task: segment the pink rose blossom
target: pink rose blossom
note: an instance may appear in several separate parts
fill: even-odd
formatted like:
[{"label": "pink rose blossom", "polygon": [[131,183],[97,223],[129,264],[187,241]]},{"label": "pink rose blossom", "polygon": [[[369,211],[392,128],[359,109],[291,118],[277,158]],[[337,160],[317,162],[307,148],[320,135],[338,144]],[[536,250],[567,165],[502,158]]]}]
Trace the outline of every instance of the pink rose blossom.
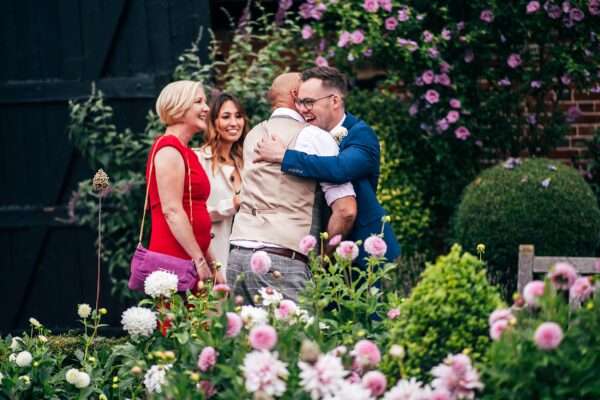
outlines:
[{"label": "pink rose blossom", "polygon": [[314,33],[314,31],[311,26],[307,25],[304,25],[301,32],[302,38],[306,40],[312,37]]},{"label": "pink rose blossom", "polygon": [[350,241],[342,241],[336,249],[336,253],[342,258],[350,261],[354,260],[358,256],[359,252],[358,246],[354,242]]},{"label": "pink rose blossom", "polygon": [[563,74],[560,79],[563,84],[567,86],[568,85],[570,84],[572,80],[570,76],[567,74]]},{"label": "pink rose blossom", "polygon": [[375,257],[383,257],[387,250],[387,245],[384,240],[380,237],[376,235],[372,235],[364,241],[364,248],[367,253]]},{"label": "pink rose blossom", "polygon": [[536,12],[539,11],[540,7],[540,3],[537,1],[531,1],[527,4],[526,9],[527,14],[531,14]]},{"label": "pink rose blossom", "polygon": [[456,109],[460,109],[461,107],[461,101],[457,99],[454,98],[449,101],[450,108],[451,107]]},{"label": "pink rose blossom", "polygon": [[363,7],[366,11],[372,13],[377,12],[379,8],[379,4],[377,0],[364,0]]},{"label": "pink rose blossom", "polygon": [[490,336],[492,340],[497,341],[499,340],[503,332],[508,328],[509,324],[508,320],[504,319],[497,321],[490,327]]},{"label": "pink rose blossom", "polygon": [[445,73],[441,73],[443,74],[436,75],[435,78],[435,83],[437,83],[444,86],[450,86],[451,84],[451,80],[447,74]]},{"label": "pink rose blossom", "polygon": [[250,262],[251,270],[255,273],[260,275],[266,273],[270,270],[271,266],[271,260],[269,256],[266,252],[262,251],[257,251],[253,253]]},{"label": "pink rose blossom", "polygon": [[428,103],[433,104],[437,103],[439,100],[439,94],[436,90],[430,89],[425,93],[425,99]]},{"label": "pink rose blossom", "polygon": [[379,350],[376,344],[368,340],[360,340],[355,346],[352,354],[360,367],[372,366],[376,366],[381,360],[381,355]]},{"label": "pink rose blossom", "polygon": [[365,37],[364,36],[364,32],[363,34],[362,30],[356,30],[351,33],[351,39],[353,44],[359,44],[363,42]]},{"label": "pink rose blossom", "polygon": [[502,320],[508,320],[512,318],[512,313],[510,309],[506,308],[502,309],[498,309],[491,313],[489,317],[489,321],[488,321],[490,326],[494,324],[496,322]]},{"label": "pink rose blossom", "polygon": [[494,15],[492,11],[490,10],[483,10],[480,14],[480,19],[485,22],[487,23],[491,23],[494,19]]},{"label": "pink rose blossom", "polygon": [[398,24],[398,20],[394,17],[388,17],[385,21],[385,28],[390,31],[391,31],[395,30]]},{"label": "pink rose blossom", "polygon": [[387,317],[392,320],[400,316],[400,310],[397,308],[392,308],[394,309],[390,309],[387,313]]},{"label": "pink rose blossom", "polygon": [[543,281],[535,280],[530,282],[524,287],[523,292],[523,298],[528,306],[535,307],[539,306],[539,299],[543,294],[545,285]]},{"label": "pink rose blossom", "polygon": [[352,38],[352,34],[351,33],[346,31],[341,31],[337,45],[337,46],[342,48],[346,46],[347,44],[351,42]]},{"label": "pink rose blossom", "polygon": [[402,8],[398,11],[398,19],[400,22],[404,22],[408,20],[410,17],[410,11],[406,7]]},{"label": "pink rose blossom", "polygon": [[508,57],[507,62],[507,63],[512,69],[516,68],[521,65],[522,61],[520,55],[515,53],[513,53]]},{"label": "pink rose blossom", "polygon": [[452,124],[458,121],[460,117],[460,113],[458,111],[452,110],[450,111],[449,111],[446,117],[446,120],[451,124]]},{"label": "pink rose blossom", "polygon": [[409,108],[409,115],[411,116],[415,116],[418,112],[418,105],[416,104],[412,104]]},{"label": "pink rose blossom", "polygon": [[600,1],[598,0],[588,0],[588,10],[591,15],[596,16],[600,15]]},{"label": "pink rose blossom", "polygon": [[436,122],[436,127],[437,125],[438,132],[442,132],[447,130],[449,127],[449,123],[446,118],[442,118]]},{"label": "pink rose blossom", "polygon": [[276,345],[277,341],[277,335],[276,331],[272,326],[266,325],[261,325],[253,328],[252,329],[249,334],[249,341],[252,347],[256,350],[270,350]]},{"label": "pink rose blossom", "polygon": [[450,30],[446,28],[444,28],[441,33],[441,37],[445,40],[450,40],[452,35]]},{"label": "pink rose blossom", "polygon": [[293,300],[285,299],[279,303],[278,308],[275,309],[274,314],[276,319],[283,320],[288,320],[291,316],[296,315],[297,307]]},{"label": "pink rose blossom", "polygon": [[574,283],[570,288],[570,298],[574,300],[579,302],[583,302],[589,298],[594,292],[594,287],[588,277],[581,277],[576,279]]},{"label": "pink rose blossom", "polygon": [[423,83],[428,85],[432,83],[433,83],[433,81],[435,76],[433,71],[431,70],[427,70],[426,72],[425,70],[421,76]]},{"label": "pink rose blossom", "polygon": [[462,126],[461,126],[454,131],[456,138],[462,140],[467,140],[470,136],[470,132],[466,127]]},{"label": "pink rose blossom", "polygon": [[336,247],[340,243],[342,239],[342,235],[341,234],[337,234],[329,240],[329,246],[334,247]]},{"label": "pink rose blossom", "polygon": [[536,345],[539,349],[546,350],[553,350],[559,346],[563,338],[563,332],[561,327],[557,324],[553,322],[544,322],[537,328],[534,334],[534,341]]},{"label": "pink rose blossom", "polygon": [[570,288],[573,284],[577,278],[577,273],[575,269],[571,264],[563,262],[558,262],[552,269],[548,274],[550,280],[556,289],[562,290],[566,290]]},{"label": "pink rose blossom", "polygon": [[441,62],[440,63],[440,71],[444,73],[448,73],[450,71],[451,67],[447,62],[443,61]]},{"label": "pink rose blossom", "polygon": [[437,59],[439,56],[439,51],[436,47],[432,47],[428,49],[427,48],[427,52],[430,58],[435,59]]},{"label": "pink rose blossom", "polygon": [[204,347],[199,356],[198,359],[197,365],[200,371],[205,372],[212,368],[216,363],[217,358],[218,354],[213,347],[207,346],[209,347]]},{"label": "pink rose blossom", "polygon": [[416,51],[419,47],[417,43],[415,41],[409,40],[402,38],[398,38],[397,41],[398,45],[407,49],[411,52],[412,52]]},{"label": "pink rose blossom", "polygon": [[231,312],[226,312],[227,323],[227,327],[225,337],[236,337],[240,332],[243,325],[243,322],[241,318],[238,314]]},{"label": "pink rose blossom", "polygon": [[379,0],[379,4],[381,8],[388,12],[391,12],[392,8],[392,0]]},{"label": "pink rose blossom", "polygon": [[422,34],[423,41],[427,43],[431,42],[432,41],[434,37],[432,33],[429,31],[425,30]]},{"label": "pink rose blossom", "polygon": [[571,20],[578,22],[582,21],[585,17],[583,11],[577,8],[572,8],[569,13],[569,16]]},{"label": "pink rose blossom", "polygon": [[313,251],[317,243],[317,241],[315,237],[311,235],[308,235],[301,239],[301,240],[299,244],[299,248],[302,253],[307,254],[312,251]]},{"label": "pink rose blossom", "polygon": [[386,388],[387,382],[385,375],[379,371],[369,371],[363,376],[362,381],[362,385],[366,388],[370,390],[372,395],[376,397],[380,396],[384,393]]},{"label": "pink rose blossom", "polygon": [[328,62],[327,59],[322,56],[318,56],[315,60],[315,65],[320,66],[318,67],[328,66]]}]

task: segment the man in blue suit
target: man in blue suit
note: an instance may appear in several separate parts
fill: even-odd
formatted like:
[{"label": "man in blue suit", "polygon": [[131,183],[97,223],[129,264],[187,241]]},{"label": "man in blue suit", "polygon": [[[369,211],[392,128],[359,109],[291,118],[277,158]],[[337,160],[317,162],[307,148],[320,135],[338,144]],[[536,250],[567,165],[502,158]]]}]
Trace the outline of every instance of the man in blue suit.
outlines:
[{"label": "man in blue suit", "polygon": [[[373,234],[380,234],[385,212],[376,197],[377,185],[380,172],[380,148],[378,139],[371,127],[353,115],[345,112],[344,99],[348,90],[347,79],[340,71],[331,67],[314,67],[303,72],[302,80],[295,103],[298,110],[308,123],[315,125],[324,130],[333,133],[340,146],[339,155],[330,157],[311,155],[293,150],[287,150],[275,134],[263,139],[256,148],[257,160],[281,163],[283,172],[307,178],[334,183],[343,183],[351,181],[355,190],[358,211],[355,224],[349,238],[351,240],[364,240]],[[383,236],[387,246],[386,259],[393,261],[400,255],[400,247],[389,224],[384,225]],[[366,254],[362,245],[357,263],[364,266]]]}]

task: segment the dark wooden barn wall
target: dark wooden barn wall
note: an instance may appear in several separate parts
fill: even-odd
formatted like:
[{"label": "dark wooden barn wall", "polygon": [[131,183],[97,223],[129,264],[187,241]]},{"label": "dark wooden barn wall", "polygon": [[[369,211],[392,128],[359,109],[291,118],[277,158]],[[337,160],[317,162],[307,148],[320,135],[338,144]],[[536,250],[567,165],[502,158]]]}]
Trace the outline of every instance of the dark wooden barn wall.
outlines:
[{"label": "dark wooden barn wall", "polygon": [[[55,218],[63,214],[71,192],[80,180],[90,178],[93,173],[70,144],[65,130],[68,119],[67,100],[75,98],[86,98],[92,81],[96,81],[114,107],[117,125],[141,131],[145,123],[145,116],[160,88],[168,79],[179,55],[195,38],[201,26],[210,27],[210,6],[208,0],[10,0],[4,3],[0,16],[0,185],[0,292],[5,300],[1,304],[0,333],[6,333],[25,326],[30,315],[50,326],[63,329],[76,324],[75,305],[82,302],[93,303],[95,295],[95,264],[94,233],[86,228],[58,223]],[[118,325],[120,304],[109,296],[109,287],[105,284],[102,296],[106,305],[111,309],[109,321]]]}]

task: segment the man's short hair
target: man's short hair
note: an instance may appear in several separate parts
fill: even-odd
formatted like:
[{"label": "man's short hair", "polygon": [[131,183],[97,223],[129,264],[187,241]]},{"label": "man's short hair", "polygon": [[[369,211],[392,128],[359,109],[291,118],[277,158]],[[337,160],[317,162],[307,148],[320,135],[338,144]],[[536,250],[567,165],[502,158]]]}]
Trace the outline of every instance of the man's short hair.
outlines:
[{"label": "man's short hair", "polygon": [[337,68],[326,66],[318,66],[306,70],[302,73],[301,80],[304,82],[310,79],[321,79],[323,87],[337,89],[342,94],[342,98],[346,96],[348,92],[348,81],[346,75],[340,72]]}]

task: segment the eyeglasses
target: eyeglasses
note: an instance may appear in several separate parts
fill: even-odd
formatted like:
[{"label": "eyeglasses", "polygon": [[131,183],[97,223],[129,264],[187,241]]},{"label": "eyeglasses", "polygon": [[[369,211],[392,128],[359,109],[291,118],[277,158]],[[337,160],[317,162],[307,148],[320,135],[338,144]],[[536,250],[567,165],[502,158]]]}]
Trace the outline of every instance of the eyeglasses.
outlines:
[{"label": "eyeglasses", "polygon": [[334,94],[330,94],[328,95],[317,99],[305,98],[295,98],[294,102],[295,104],[298,108],[302,107],[308,110],[312,110],[313,107],[316,102],[336,95]]}]

